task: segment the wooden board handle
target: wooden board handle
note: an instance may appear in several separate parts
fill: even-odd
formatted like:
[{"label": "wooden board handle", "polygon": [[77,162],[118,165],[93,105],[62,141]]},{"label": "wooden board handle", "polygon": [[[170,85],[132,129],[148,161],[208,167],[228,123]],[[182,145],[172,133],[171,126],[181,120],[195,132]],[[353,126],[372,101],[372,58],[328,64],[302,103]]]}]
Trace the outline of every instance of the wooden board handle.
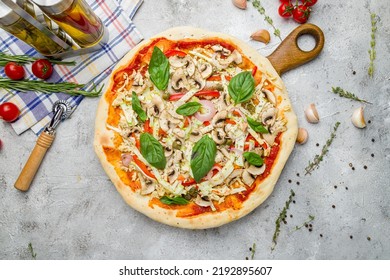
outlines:
[{"label": "wooden board handle", "polygon": [[42,132],[39,137],[35,146],[32,152],[20,174],[14,185],[14,187],[21,191],[27,191],[31,184],[48,149],[51,145],[55,137],[55,136],[46,132]]},{"label": "wooden board handle", "polygon": [[[313,59],[319,55],[323,48],[325,39],[324,35],[322,31],[318,26],[311,24],[306,23],[301,25],[295,29],[287,36],[273,53],[267,57],[270,61],[279,75],[308,62]],[[303,34],[307,34],[311,35],[315,38],[316,44],[313,50],[309,51],[304,51],[299,48],[298,43],[298,38]]]}]

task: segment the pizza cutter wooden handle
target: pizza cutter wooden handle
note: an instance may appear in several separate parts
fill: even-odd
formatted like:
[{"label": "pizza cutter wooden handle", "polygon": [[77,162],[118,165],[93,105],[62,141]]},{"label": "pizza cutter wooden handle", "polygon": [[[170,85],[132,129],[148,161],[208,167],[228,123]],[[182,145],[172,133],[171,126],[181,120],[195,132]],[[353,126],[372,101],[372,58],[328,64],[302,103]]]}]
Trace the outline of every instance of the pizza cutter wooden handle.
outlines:
[{"label": "pizza cutter wooden handle", "polygon": [[[323,48],[325,39],[324,35],[322,31],[318,26],[311,24],[306,23],[301,25],[292,31],[282,42],[278,47],[271,55],[267,57],[270,61],[279,75],[310,61],[319,55]],[[316,44],[313,50],[309,51],[304,51],[299,48],[298,43],[298,38],[303,34],[308,34],[313,36],[315,38]]]},{"label": "pizza cutter wooden handle", "polygon": [[34,148],[23,169],[20,174],[14,185],[14,187],[21,191],[27,191],[31,184],[47,151],[51,145],[55,137],[54,134],[50,134],[44,131],[40,135]]}]

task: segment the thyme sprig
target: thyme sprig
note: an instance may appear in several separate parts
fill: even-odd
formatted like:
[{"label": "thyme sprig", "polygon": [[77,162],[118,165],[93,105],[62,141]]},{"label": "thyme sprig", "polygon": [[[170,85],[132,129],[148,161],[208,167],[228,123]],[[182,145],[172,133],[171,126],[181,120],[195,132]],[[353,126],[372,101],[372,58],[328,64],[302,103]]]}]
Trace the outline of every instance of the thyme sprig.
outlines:
[{"label": "thyme sprig", "polygon": [[88,97],[95,97],[99,96],[102,91],[103,85],[98,89],[94,86],[90,91],[81,90],[86,84],[77,84],[68,82],[52,83],[47,82],[39,80],[23,80],[17,81],[5,78],[0,78],[0,88],[7,90],[13,90],[22,92],[33,91],[41,92],[45,94],[58,93],[63,93],[74,96],[81,95]]},{"label": "thyme sprig", "polygon": [[316,169],[320,168],[319,167],[320,162],[323,161],[324,156],[326,155],[329,150],[330,145],[332,144],[333,140],[336,136],[336,132],[340,124],[340,122],[336,122],[336,123],[334,126],[333,131],[330,136],[330,137],[326,142],[326,143],[323,147],[320,154],[315,156],[313,162],[309,161],[309,163],[307,167],[305,169],[306,172],[305,175],[309,174]]},{"label": "thyme sprig", "polygon": [[332,87],[332,91],[334,94],[338,94],[341,98],[342,97],[357,101],[369,104],[373,104],[372,103],[363,99],[361,99],[354,94],[339,87]]},{"label": "thyme sprig", "polygon": [[270,25],[271,25],[274,30],[274,35],[276,36],[282,41],[281,35],[280,34],[280,30],[275,27],[273,22],[272,18],[267,15],[265,9],[262,5],[260,1],[258,0],[253,0],[252,3],[253,7],[257,9],[260,14],[264,16],[264,20]]},{"label": "thyme sprig", "polygon": [[288,199],[285,203],[285,205],[275,222],[276,228],[275,226],[275,231],[273,235],[271,249],[272,252],[274,250],[277,244],[277,240],[280,233],[280,230],[281,222],[285,219],[287,211],[288,210],[291,203],[295,194],[293,190],[290,190],[290,194]]},{"label": "thyme sprig", "polygon": [[[7,54],[3,52],[0,52],[0,66],[4,66],[9,62],[14,62],[23,65],[33,62],[41,58],[36,57],[31,57],[27,55],[13,55]],[[72,66],[76,65],[76,61],[63,61],[55,59],[46,59],[49,60],[52,64],[65,65]]]},{"label": "thyme sprig", "polygon": [[251,260],[254,260],[254,256],[256,252],[256,243],[253,243],[252,247],[251,248]]},{"label": "thyme sprig", "polygon": [[300,230],[302,228],[315,219],[315,217],[311,215],[309,215],[309,219],[305,221],[302,225],[298,226],[295,226],[294,231]]},{"label": "thyme sprig", "polygon": [[31,241],[28,245],[28,249],[33,259],[35,260],[37,255],[34,251]]},{"label": "thyme sprig", "polygon": [[376,49],[375,51],[376,40],[375,36],[377,29],[376,25],[377,23],[377,16],[375,13],[371,13],[371,40],[370,45],[371,49],[368,50],[370,61],[368,70],[368,74],[372,79],[374,72],[374,61],[376,57]]}]

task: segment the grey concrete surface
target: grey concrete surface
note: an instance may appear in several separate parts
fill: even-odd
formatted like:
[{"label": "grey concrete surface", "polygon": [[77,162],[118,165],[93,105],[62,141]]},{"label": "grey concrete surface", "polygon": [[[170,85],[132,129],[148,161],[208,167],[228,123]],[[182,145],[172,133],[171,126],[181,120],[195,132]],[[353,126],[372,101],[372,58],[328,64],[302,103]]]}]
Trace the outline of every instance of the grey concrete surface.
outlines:
[{"label": "grey concrete surface", "polygon": [[[249,247],[256,243],[255,259],[390,259],[390,191],[390,116],[390,6],[388,1],[344,1],[328,0],[319,2],[314,8],[310,22],[319,25],[325,33],[326,43],[322,53],[315,61],[282,75],[301,126],[307,128],[311,137],[306,145],[296,146],[270,198],[252,213],[238,221],[216,229],[195,231],[174,228],[154,222],[126,205],[105,174],[93,151],[94,118],[98,99],[84,100],[73,116],[59,127],[56,141],[45,159],[30,191],[22,193],[13,188],[13,184],[37,139],[30,131],[18,137],[6,123],[0,123],[0,137],[3,143],[0,159],[0,259],[30,259],[28,244],[31,242],[38,259],[244,259],[250,255]],[[248,40],[249,35],[259,28],[270,28],[251,5],[244,11],[236,9],[229,0],[170,0],[146,0],[133,20],[146,38],[170,27],[181,25],[190,25],[227,33],[246,41],[264,55],[270,54],[280,42],[274,37],[268,46]],[[341,98],[329,92],[332,86],[341,86],[374,104],[364,105],[366,117],[370,122],[366,129],[360,130],[351,125],[350,117],[354,109],[360,107],[360,103]],[[320,151],[336,121],[342,122],[335,139],[319,169],[310,176],[304,176],[304,167]],[[374,79],[370,79],[367,74],[370,39],[370,10],[379,15]],[[297,193],[287,215],[286,224],[282,224],[277,246],[273,252],[270,248],[276,219],[289,195],[291,188]],[[298,25],[291,20],[287,22],[277,16],[278,1],[261,1],[284,37]],[[304,119],[303,109],[310,103],[316,103],[321,119],[320,124],[312,125]],[[309,215],[315,216],[311,231],[304,227],[295,232],[294,227],[303,224]],[[303,49],[314,44],[308,37],[301,40]]]}]

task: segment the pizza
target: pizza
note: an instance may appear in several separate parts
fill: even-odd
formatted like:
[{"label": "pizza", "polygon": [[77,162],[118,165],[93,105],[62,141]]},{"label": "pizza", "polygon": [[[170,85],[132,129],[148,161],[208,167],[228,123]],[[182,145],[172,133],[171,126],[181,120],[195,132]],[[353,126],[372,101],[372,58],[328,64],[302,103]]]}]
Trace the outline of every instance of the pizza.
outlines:
[{"label": "pizza", "polygon": [[297,119],[294,113],[283,82],[269,61],[246,43],[227,35],[189,27],[178,27],[166,31],[142,43],[128,53],[118,64],[112,73],[98,107],[95,128],[94,148],[106,172],[123,198],[130,206],[155,220],[172,226],[194,229],[217,227],[243,217],[261,204],[270,195],[295,144],[297,133]]}]

